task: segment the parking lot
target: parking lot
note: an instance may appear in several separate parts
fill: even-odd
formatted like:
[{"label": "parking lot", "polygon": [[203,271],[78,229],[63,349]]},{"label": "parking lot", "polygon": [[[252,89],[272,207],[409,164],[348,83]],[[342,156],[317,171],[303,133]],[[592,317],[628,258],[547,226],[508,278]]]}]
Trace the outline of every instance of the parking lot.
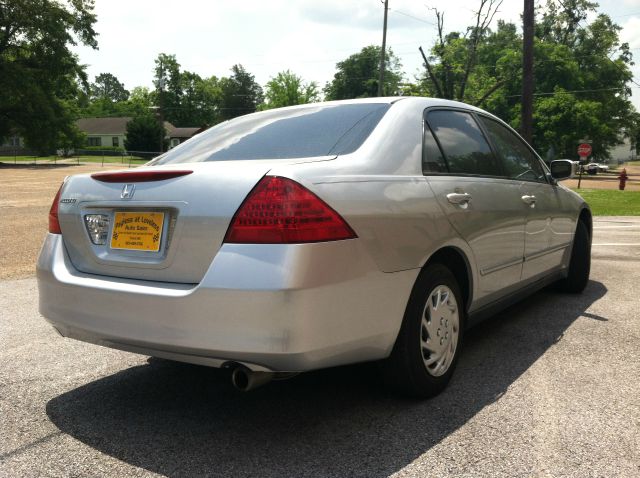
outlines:
[{"label": "parking lot", "polygon": [[[406,400],[386,392],[379,384],[374,365],[359,365],[305,374],[290,380],[274,382],[245,395],[232,389],[223,373],[210,369],[143,357],[61,338],[38,314],[36,281],[30,268],[2,276],[0,291],[0,476],[106,476],[230,476],[497,477],[619,477],[640,476],[640,232],[640,218],[600,217],[595,222],[591,281],[583,295],[567,295],[544,290],[469,331],[456,375],[444,393],[429,401]],[[11,236],[6,220],[1,230],[3,246],[19,250],[21,236]],[[54,191],[44,200],[21,214],[45,214]],[[5,251],[2,262],[13,260]]]}]

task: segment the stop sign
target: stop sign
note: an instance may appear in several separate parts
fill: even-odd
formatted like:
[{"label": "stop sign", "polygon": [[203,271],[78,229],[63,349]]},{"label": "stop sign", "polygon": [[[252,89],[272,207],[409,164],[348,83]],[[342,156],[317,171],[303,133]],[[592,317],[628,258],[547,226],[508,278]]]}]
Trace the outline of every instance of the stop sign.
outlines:
[{"label": "stop sign", "polygon": [[578,146],[578,154],[581,158],[585,158],[591,155],[592,152],[592,148],[590,144],[586,143],[583,143]]}]

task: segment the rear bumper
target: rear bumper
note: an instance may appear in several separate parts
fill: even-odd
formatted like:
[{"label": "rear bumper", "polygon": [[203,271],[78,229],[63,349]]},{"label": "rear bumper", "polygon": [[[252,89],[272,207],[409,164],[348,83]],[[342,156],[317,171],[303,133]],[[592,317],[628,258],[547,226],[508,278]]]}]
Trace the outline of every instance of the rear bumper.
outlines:
[{"label": "rear bumper", "polygon": [[71,264],[60,235],[47,234],[37,265],[41,313],[62,335],[106,346],[183,361],[222,367],[227,362],[241,362],[256,370],[290,371],[294,372],[383,358],[389,355],[398,332],[411,289],[419,271],[413,270],[394,273],[381,273],[357,240],[301,245],[224,245],[217,254],[203,280],[198,285],[178,284],[124,279],[80,273]]}]

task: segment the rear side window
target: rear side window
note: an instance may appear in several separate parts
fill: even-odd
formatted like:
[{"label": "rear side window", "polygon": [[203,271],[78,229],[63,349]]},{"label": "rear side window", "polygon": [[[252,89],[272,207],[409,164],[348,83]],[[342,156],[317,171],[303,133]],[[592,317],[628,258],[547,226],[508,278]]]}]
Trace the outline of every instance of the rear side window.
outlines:
[{"label": "rear side window", "polygon": [[449,171],[441,151],[428,125],[425,125],[423,143],[423,153],[422,164],[423,174],[434,173],[445,173]]},{"label": "rear side window", "polygon": [[294,109],[276,109],[236,118],[207,130],[155,160],[152,164],[166,164],[211,161],[268,159],[282,159],[347,154],[358,149],[374,129],[391,105],[378,103],[358,103],[354,104],[311,106]]},{"label": "rear side window", "polygon": [[514,179],[541,182],[546,182],[545,174],[540,162],[526,145],[519,138],[500,123],[492,119],[480,116],[480,118],[486,129],[490,138],[493,143],[502,162],[507,177]]},{"label": "rear side window", "polygon": [[490,176],[501,176],[502,172],[499,164],[492,153],[488,143],[479,127],[471,114],[465,112],[444,110],[435,110],[427,113],[427,120],[442,149],[450,174],[464,174]]}]

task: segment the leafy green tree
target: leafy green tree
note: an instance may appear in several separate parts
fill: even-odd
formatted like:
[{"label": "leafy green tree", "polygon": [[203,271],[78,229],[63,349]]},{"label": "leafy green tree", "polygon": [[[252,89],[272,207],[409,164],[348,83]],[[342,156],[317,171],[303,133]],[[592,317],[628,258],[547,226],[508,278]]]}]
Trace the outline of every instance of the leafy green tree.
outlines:
[{"label": "leafy green tree", "polygon": [[[334,100],[371,97],[377,96],[381,50],[381,47],[372,45],[363,48],[360,52],[350,56],[336,65],[337,70],[332,81],[325,86],[324,91],[327,100]],[[402,79],[401,64],[390,48],[385,54],[385,73],[383,90],[385,95],[392,96],[398,95],[400,91],[400,86]]]},{"label": "leafy green tree", "polygon": [[254,112],[263,101],[263,91],[259,84],[255,81],[255,77],[246,71],[242,65],[235,65],[231,68],[232,74],[229,78],[221,78],[220,83],[221,92],[220,109],[220,115],[222,120],[227,120],[239,116]]},{"label": "leafy green tree", "polygon": [[[478,69],[479,51],[489,32],[489,26],[503,0],[479,0],[479,5],[476,15],[474,25],[468,27],[465,33],[455,32],[444,33],[444,13],[434,9],[437,22],[437,39],[431,50],[430,58],[424,57],[430,89],[436,97],[468,102],[470,97],[477,96],[477,91],[469,92],[469,85],[480,78],[472,78]],[[484,85],[491,82],[485,77],[480,82]]]},{"label": "leafy green tree", "polygon": [[[595,159],[605,159],[611,147],[617,145],[624,132],[631,133],[635,111],[629,100],[631,91],[628,85],[632,78],[630,67],[632,59],[628,45],[619,41],[619,28],[607,15],[599,14],[589,23],[597,5],[586,0],[566,0],[560,3],[548,0],[547,5],[537,8],[536,35],[534,50],[535,95],[534,100],[534,145],[545,157],[549,151],[556,157],[575,157],[577,142],[586,137],[592,140]],[[500,1],[480,0],[480,7],[476,22],[463,34],[456,32],[444,33],[443,13],[435,12],[438,23],[438,37],[426,60],[424,77],[419,79],[419,84],[428,95],[455,99],[480,106],[502,118],[517,129],[520,125],[522,82],[522,39],[516,25],[499,21],[495,32],[487,26]]]},{"label": "leafy green tree", "polygon": [[73,115],[69,111],[69,106],[78,97],[78,82],[86,86],[86,73],[69,47],[79,42],[97,49],[96,34],[93,27],[96,20],[92,0],[76,0],[64,3],[45,0],[12,0],[0,2],[0,92],[0,139],[14,132],[24,137],[27,145],[44,154],[55,149],[60,138],[76,134]]},{"label": "leafy green tree", "polygon": [[161,52],[155,60],[155,73],[153,82],[156,89],[156,99],[165,119],[177,125],[181,124],[180,117],[181,100],[183,94],[182,87],[180,67],[175,55],[169,55]]},{"label": "leafy green tree", "polygon": [[266,87],[265,96],[266,101],[263,105],[263,109],[275,108],[315,102],[319,100],[319,92],[316,82],[305,83],[301,77],[287,70],[279,73],[267,83]]},{"label": "leafy green tree", "polygon": [[219,121],[219,108],[221,93],[221,89],[217,77],[213,76],[207,79],[201,78],[198,74],[187,71],[181,72],[181,83],[182,95],[179,110],[175,116],[176,126],[209,126]]},{"label": "leafy green tree", "polygon": [[127,100],[129,96],[129,92],[124,88],[124,84],[119,82],[116,76],[110,73],[101,73],[95,77],[95,79],[91,86],[91,97],[95,100],[104,100],[112,103],[123,102]]},{"label": "leafy green tree", "polygon": [[157,152],[165,149],[165,138],[166,132],[163,126],[159,123],[158,119],[149,113],[146,113],[135,117],[126,124],[126,138],[124,144],[125,148],[130,151],[145,152]]}]

